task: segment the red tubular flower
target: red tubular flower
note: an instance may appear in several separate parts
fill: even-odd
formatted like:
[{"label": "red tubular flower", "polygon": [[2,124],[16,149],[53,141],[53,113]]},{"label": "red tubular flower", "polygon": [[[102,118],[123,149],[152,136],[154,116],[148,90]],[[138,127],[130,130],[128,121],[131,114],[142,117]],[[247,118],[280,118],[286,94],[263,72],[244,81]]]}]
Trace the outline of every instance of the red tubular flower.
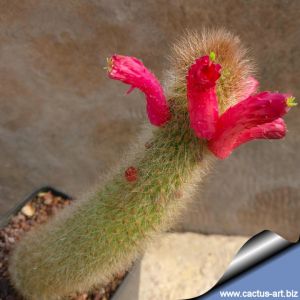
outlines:
[{"label": "red tubular flower", "polygon": [[209,56],[203,56],[195,61],[195,63],[189,68],[187,78],[187,89],[188,107],[191,127],[194,131],[197,137],[206,139],[210,139],[214,134],[218,117],[218,103],[216,93],[216,82],[220,75],[221,66],[210,61]]},{"label": "red tubular flower", "polygon": [[254,139],[261,138],[280,138],[284,136],[286,131],[284,121],[280,118],[288,111],[290,106],[292,106],[287,95],[277,93],[263,92],[252,96],[251,96],[231,107],[219,118],[217,125],[216,132],[212,139],[208,143],[209,149],[218,157],[223,159],[229,156],[233,150],[235,148],[241,144]]},{"label": "red tubular flower", "polygon": [[256,126],[249,129],[247,129],[240,134],[236,141],[233,149],[237,147],[246,142],[257,139],[280,139],[284,137],[285,137],[286,131],[286,125],[283,119],[279,118],[275,120],[275,121]]},{"label": "red tubular flower", "polygon": [[170,113],[167,101],[162,88],[159,82],[155,76],[145,67],[141,61],[133,57],[118,55],[114,55],[109,59],[108,72],[108,76],[112,79],[119,80],[127,84],[132,85],[128,92],[129,93],[135,88],[139,89],[145,94],[147,103],[147,111],[148,117],[152,125],[160,126],[164,125],[170,118]]}]

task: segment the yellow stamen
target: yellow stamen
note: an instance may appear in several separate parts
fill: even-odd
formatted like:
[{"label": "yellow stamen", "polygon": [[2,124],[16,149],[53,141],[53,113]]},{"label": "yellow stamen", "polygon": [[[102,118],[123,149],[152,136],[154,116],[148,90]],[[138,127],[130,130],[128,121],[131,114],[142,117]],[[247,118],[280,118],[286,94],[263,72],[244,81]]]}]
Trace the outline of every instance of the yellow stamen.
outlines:
[{"label": "yellow stamen", "polygon": [[211,61],[215,61],[216,57],[216,55],[214,51],[211,51],[209,55]]},{"label": "yellow stamen", "polygon": [[298,103],[294,100],[296,100],[295,97],[291,96],[292,97],[289,97],[286,99],[286,103],[288,107],[294,107],[298,105]]},{"label": "yellow stamen", "polygon": [[106,58],[107,64],[106,68],[105,66],[104,68],[109,74],[112,70],[113,66],[113,61],[111,57],[110,58]]}]

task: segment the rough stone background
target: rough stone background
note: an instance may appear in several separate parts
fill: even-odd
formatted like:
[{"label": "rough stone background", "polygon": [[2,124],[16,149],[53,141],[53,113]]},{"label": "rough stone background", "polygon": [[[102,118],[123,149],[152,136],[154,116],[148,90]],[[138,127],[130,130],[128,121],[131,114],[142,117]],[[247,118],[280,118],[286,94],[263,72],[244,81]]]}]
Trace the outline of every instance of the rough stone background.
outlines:
[{"label": "rough stone background", "polygon": [[[139,125],[143,122],[145,106],[143,96],[137,92],[124,96],[127,87],[107,79],[103,69],[106,57],[115,52],[140,57],[160,78],[168,64],[167,58],[169,46],[186,28],[199,29],[203,27],[225,27],[237,34],[251,50],[257,62],[262,89],[290,91],[297,97],[300,93],[299,74],[300,0],[274,0],[262,1],[224,0],[124,1],[86,1],[0,0],[0,212],[4,213],[25,195],[41,185],[50,184],[72,195],[78,195],[97,180],[99,174],[107,172],[117,160],[139,131]],[[240,148],[227,160],[219,163],[215,172],[202,187],[193,204],[186,213],[177,229],[210,233],[253,234],[263,229],[272,229],[292,239],[296,239],[300,230],[300,179],[299,170],[300,164],[299,147],[300,107],[294,109],[286,118],[289,130],[287,138],[279,142],[264,141],[251,143]]]}]

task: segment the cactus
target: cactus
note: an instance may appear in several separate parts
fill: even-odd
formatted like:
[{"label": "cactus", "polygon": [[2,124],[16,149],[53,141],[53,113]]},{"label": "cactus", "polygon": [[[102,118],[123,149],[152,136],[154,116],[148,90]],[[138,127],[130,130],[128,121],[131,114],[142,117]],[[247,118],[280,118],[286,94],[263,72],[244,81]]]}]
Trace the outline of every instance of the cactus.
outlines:
[{"label": "cactus", "polygon": [[140,141],[141,147],[134,147],[131,154],[109,178],[80,201],[67,208],[48,223],[27,234],[16,247],[11,257],[9,270],[11,279],[15,287],[26,299],[60,299],[75,291],[86,291],[97,285],[107,283],[115,273],[129,268],[132,263],[156,235],[172,226],[193,193],[193,187],[201,181],[217,158],[224,159],[239,145],[253,139],[266,138],[282,138],[286,131],[284,122],[281,118],[294,103],[293,98],[283,94],[266,92],[255,94],[258,84],[253,75],[252,63],[246,57],[246,53],[238,38],[222,30],[201,33],[189,33],[174,46],[170,69],[166,83],[165,92],[154,75],[136,58],[117,55],[112,56],[108,61],[108,74],[110,78],[123,82],[141,90],[146,96],[148,117],[152,125],[145,129],[144,137]]}]

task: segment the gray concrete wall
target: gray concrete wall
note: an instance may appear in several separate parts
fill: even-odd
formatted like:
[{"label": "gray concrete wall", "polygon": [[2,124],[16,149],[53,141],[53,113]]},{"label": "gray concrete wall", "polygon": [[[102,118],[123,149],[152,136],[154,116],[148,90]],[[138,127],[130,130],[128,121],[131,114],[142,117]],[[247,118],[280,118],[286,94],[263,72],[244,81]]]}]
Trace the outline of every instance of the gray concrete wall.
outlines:
[{"label": "gray concrete wall", "polygon": [[[5,212],[27,193],[44,184],[50,184],[76,196],[97,180],[98,174],[107,172],[132,140],[144,118],[144,100],[141,94],[134,92],[129,96],[123,97],[127,87],[107,79],[102,67],[106,64],[105,58],[114,52],[137,56],[160,77],[167,65],[168,46],[187,28],[200,29],[204,26],[225,27],[239,35],[252,52],[257,62],[262,89],[290,91],[299,98],[299,56],[300,0],[265,1],[261,0],[171,1],[44,1],[40,0],[12,1],[0,0],[0,212]],[[251,143],[240,148],[227,160],[218,164],[216,171],[208,180],[196,197],[194,206],[183,217],[179,229],[209,232],[250,234],[265,228],[273,229],[294,236],[298,233],[300,210],[299,144],[300,112],[299,106],[286,117],[289,131],[286,141],[274,142],[265,141]]]}]

